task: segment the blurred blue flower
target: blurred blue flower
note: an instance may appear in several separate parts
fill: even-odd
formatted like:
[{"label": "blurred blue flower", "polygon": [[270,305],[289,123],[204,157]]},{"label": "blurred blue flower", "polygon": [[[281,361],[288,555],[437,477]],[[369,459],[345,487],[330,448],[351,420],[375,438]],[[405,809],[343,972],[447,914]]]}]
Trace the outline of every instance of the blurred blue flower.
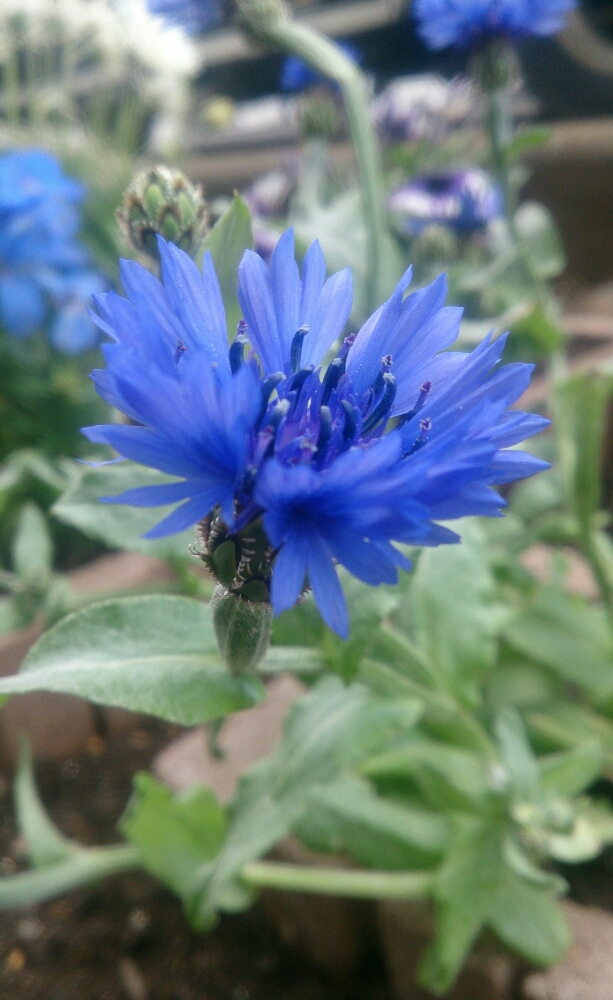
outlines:
[{"label": "blurred blue flower", "polygon": [[87,314],[87,305],[92,293],[103,291],[104,281],[92,268],[86,250],[76,241],[79,222],[78,206],[85,194],[85,187],[63,174],[60,163],[48,153],[38,150],[10,152],[0,157],[0,324],[14,337],[27,338],[44,324],[51,310],[54,314],[49,338],[55,348],[65,353],[77,353],[93,346],[98,338],[96,328]]},{"label": "blurred blue flower", "polygon": [[122,261],[122,280],[127,300],[112,292],[97,299],[100,327],[113,341],[103,346],[108,368],[92,373],[99,394],[135,421],[133,426],[114,424],[84,428],[89,441],[109,445],[123,456],[181,479],[174,483],[133,489],[106,501],[156,507],[184,501],[147,534],[154,538],[183,530],[215,512],[234,535],[261,519],[273,558],[271,598],[276,614],[292,606],[308,581],[325,622],[342,636],[348,635],[347,609],[334,563],[371,585],[397,582],[397,568],[410,565],[392,541],[428,546],[458,541],[458,535],[436,522],[471,515],[499,516],[506,502],[491,487],[529,476],[547,465],[512,446],[545,428],[547,419],[509,408],[528,387],[532,366],[521,363],[498,367],[506,338],[487,339],[469,354],[446,351],[457,338],[462,310],[446,306],[446,276],[407,296],[409,269],[390,298],[355,334],[346,337],[327,368],[322,361],[345,327],[352,306],[352,278],[348,268],[326,280],[326,263],[317,241],[305,254],[301,280],[294,256],[294,233],[288,229],[278,241],[269,268],[257,254],[247,250],[239,269],[239,296],[244,318],[229,350],[221,293],[210,254],[204,256],[202,276],[188,255],[159,239],[163,285],[134,261]]},{"label": "blurred blue flower", "polygon": [[450,46],[466,47],[490,37],[504,37],[514,40],[533,35],[546,36],[553,34],[563,28],[567,14],[576,6],[576,0],[415,0],[412,11],[417,23],[418,34],[430,49],[437,50]]},{"label": "blurred blue flower", "polygon": [[[307,64],[294,55],[286,57],[284,61],[280,79],[280,85],[283,90],[290,92],[297,92],[302,91],[310,87],[330,81],[315,71]],[[349,42],[339,42],[338,46],[351,60],[358,64],[362,62],[362,55],[359,49]]]},{"label": "blurred blue flower", "polygon": [[148,8],[151,13],[161,17],[171,26],[183,27],[188,34],[195,35],[209,30],[221,22],[223,10],[222,0],[148,0]]},{"label": "blurred blue flower", "polygon": [[482,170],[470,168],[464,170],[415,178],[404,184],[391,194],[388,200],[388,207],[398,228],[404,235],[412,237],[418,235],[427,225],[440,224],[452,229],[458,234],[474,232],[503,214],[504,205],[501,190]]}]

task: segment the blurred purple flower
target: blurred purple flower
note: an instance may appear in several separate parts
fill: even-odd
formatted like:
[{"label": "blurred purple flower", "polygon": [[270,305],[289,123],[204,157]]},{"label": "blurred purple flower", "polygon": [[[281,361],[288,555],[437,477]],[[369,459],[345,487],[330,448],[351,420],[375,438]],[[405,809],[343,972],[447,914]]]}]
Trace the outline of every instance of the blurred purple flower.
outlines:
[{"label": "blurred purple flower", "polygon": [[417,177],[398,188],[388,199],[388,208],[394,217],[396,224],[404,236],[415,237],[428,225],[435,224],[447,226],[459,234],[474,232],[503,214],[503,198],[499,187],[481,170],[472,168],[453,172]]}]

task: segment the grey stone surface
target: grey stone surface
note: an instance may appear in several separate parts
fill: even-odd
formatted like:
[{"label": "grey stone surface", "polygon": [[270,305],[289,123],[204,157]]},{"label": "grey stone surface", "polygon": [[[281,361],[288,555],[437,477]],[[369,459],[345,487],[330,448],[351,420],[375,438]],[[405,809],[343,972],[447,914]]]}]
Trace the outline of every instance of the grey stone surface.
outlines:
[{"label": "grey stone surface", "polygon": [[523,982],[523,997],[527,1000],[613,1000],[613,915],[597,908],[584,907],[566,900],[563,906],[573,934],[573,942],[565,957],[550,969],[529,974]]}]

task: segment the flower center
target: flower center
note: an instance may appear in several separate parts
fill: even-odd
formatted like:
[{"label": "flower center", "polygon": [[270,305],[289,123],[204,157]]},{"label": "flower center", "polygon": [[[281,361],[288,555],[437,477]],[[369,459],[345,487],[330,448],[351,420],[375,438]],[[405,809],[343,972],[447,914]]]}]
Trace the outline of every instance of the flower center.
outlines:
[{"label": "flower center", "polygon": [[[259,470],[264,462],[274,456],[284,466],[308,465],[320,471],[329,467],[339,455],[354,446],[365,447],[385,433],[396,396],[397,386],[392,370],[394,362],[390,353],[382,357],[379,371],[368,391],[358,399],[350,376],[346,371],[347,356],[355,341],[355,333],[346,338],[338,354],[323,373],[312,366],[301,367],[303,344],[309,333],[308,326],[302,326],[293,337],[290,353],[290,374],[274,373],[261,381],[261,408],[251,434],[249,457],[238,497],[240,507],[244,512],[253,504],[252,496]],[[236,337],[229,350],[230,368],[235,373],[244,362],[244,348],[248,341],[246,322],[241,320]],[[431,387],[430,382],[425,382],[412,409],[398,418],[399,425],[409,421],[422,409]],[[418,437],[405,452],[405,457],[422,447],[426,442],[430,426],[429,420],[421,420]]]}]

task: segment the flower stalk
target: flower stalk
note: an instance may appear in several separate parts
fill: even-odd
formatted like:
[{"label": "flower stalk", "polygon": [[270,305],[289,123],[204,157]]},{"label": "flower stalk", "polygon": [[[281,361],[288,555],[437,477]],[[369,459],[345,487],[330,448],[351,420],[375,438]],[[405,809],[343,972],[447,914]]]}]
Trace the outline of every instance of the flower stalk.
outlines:
[{"label": "flower stalk", "polygon": [[368,311],[373,311],[384,298],[383,268],[384,264],[383,250],[386,231],[386,225],[383,206],[383,191],[378,143],[371,121],[369,99],[365,78],[358,66],[335,44],[317,31],[292,19],[283,5],[274,0],[243,0],[239,4],[239,23],[247,35],[261,43],[275,46],[303,60],[317,72],[337,83],[342,93],[350,135],[359,171],[365,224],[367,232],[367,252],[368,258],[366,295]]},{"label": "flower stalk", "polygon": [[429,872],[410,872],[338,869],[334,868],[304,866],[266,861],[247,863],[241,873],[241,879],[253,888],[267,888],[366,899],[406,900],[427,897],[431,892],[434,875]]}]

